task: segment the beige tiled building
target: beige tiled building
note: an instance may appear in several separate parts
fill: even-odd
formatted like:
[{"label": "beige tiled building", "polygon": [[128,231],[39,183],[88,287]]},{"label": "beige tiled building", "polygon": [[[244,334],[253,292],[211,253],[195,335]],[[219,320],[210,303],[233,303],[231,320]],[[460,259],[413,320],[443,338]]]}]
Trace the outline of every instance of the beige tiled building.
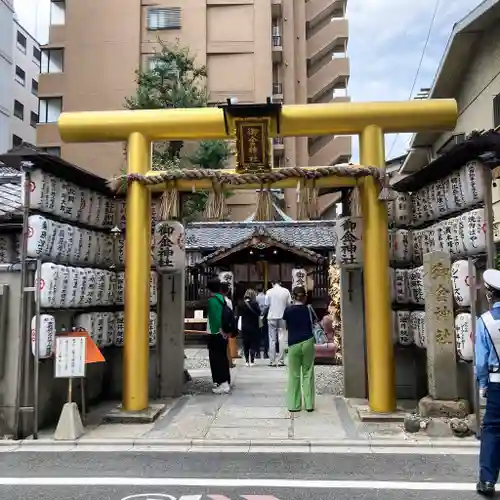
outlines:
[{"label": "beige tiled building", "polygon": [[[134,73],[140,66],[153,62],[158,38],[172,42],[179,40],[195,54],[199,65],[207,65],[210,100],[215,103],[234,96],[241,102],[262,102],[271,95],[287,104],[318,103],[348,100],[346,90],[349,77],[349,61],[346,54],[348,35],[348,22],[345,16],[347,0],[165,0],[158,2],[147,0],[52,0],[49,42],[43,50],[42,73],[39,80],[40,122],[37,132],[37,144],[53,152],[59,152],[67,160],[101,175],[110,176],[119,172],[124,165],[122,144],[61,144],[55,121],[61,111],[76,111],[122,109],[125,97],[135,92]],[[348,160],[351,153],[351,138],[326,136],[318,138],[287,138],[274,144],[275,165],[328,165]],[[243,219],[252,212],[255,199],[254,192],[231,197],[232,219]],[[294,216],[295,192],[285,193],[286,202]]]}]

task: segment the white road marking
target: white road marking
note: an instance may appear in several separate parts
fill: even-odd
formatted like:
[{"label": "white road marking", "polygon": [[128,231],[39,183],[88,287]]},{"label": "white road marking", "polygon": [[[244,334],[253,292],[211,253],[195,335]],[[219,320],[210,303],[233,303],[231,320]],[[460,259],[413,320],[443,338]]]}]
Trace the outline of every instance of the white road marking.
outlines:
[{"label": "white road marking", "polygon": [[160,487],[164,486],[230,488],[262,488],[336,489],[387,490],[438,491],[475,491],[475,483],[430,482],[385,481],[365,480],[332,480],[266,479],[222,479],[200,478],[152,478],[104,477],[0,477],[0,486],[51,486],[55,487],[102,486]]}]

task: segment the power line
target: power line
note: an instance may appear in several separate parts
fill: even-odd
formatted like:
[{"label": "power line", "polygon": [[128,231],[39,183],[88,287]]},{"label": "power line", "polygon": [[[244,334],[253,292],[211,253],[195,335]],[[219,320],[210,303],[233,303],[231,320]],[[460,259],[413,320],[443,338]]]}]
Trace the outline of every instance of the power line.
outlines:
[{"label": "power line", "polygon": [[[426,52],[430,39],[439,7],[440,3],[440,0],[436,0],[433,13],[425,42],[415,76],[408,99],[409,100],[411,99],[417,82]],[[398,133],[395,137],[387,156],[390,158],[392,152],[395,146],[400,134]]]}]

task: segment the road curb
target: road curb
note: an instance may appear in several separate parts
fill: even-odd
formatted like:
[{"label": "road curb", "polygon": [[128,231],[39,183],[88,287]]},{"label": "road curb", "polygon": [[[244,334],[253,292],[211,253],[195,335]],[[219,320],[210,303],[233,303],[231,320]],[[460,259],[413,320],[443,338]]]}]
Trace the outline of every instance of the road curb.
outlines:
[{"label": "road curb", "polygon": [[232,450],[241,451],[244,447],[252,451],[264,450],[269,451],[273,449],[284,451],[290,450],[305,451],[317,451],[326,450],[334,452],[336,448],[340,451],[348,449],[353,451],[367,449],[375,451],[379,449],[408,450],[416,449],[423,450],[456,450],[473,451],[479,448],[479,441],[472,440],[462,441],[448,439],[427,441],[389,439],[385,440],[326,440],[319,441],[311,440],[226,440],[180,439],[155,439],[151,438],[103,439],[86,438],[77,440],[59,441],[49,439],[4,440],[0,441],[0,450],[14,448],[21,451],[28,451],[35,448],[39,450],[45,448],[49,451],[59,448],[67,448],[77,452],[79,447],[83,448],[116,447],[132,451],[136,448],[148,448],[149,450],[174,448],[184,448],[190,451],[202,451],[208,449]]}]

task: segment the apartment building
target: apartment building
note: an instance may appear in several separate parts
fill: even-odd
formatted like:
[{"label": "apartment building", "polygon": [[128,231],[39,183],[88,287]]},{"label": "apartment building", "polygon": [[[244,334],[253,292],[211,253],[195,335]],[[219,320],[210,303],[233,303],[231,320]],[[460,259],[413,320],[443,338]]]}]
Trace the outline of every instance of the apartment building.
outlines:
[{"label": "apartment building", "polygon": [[13,40],[14,14],[13,5],[11,0],[0,0],[0,153],[7,151],[11,145],[10,120],[12,112],[13,64]]},{"label": "apartment building", "polygon": [[[76,111],[122,109],[125,97],[135,92],[134,73],[140,65],[154,64],[159,39],[172,42],[179,41],[196,55],[198,63],[208,67],[208,89],[212,103],[223,102],[229,97],[235,97],[241,102],[263,102],[270,96],[287,104],[318,103],[348,100],[346,90],[349,77],[349,61],[346,54],[348,35],[348,22],[345,17],[347,0],[165,0],[158,2],[147,0],[85,0],[52,0],[49,42],[42,50],[42,72],[39,85],[40,107],[40,122],[37,132],[37,144],[52,152],[59,152],[66,160],[104,176],[116,175],[124,166],[122,144],[61,144],[55,122],[62,111]],[[316,138],[288,138],[274,142],[274,165],[279,166],[310,165],[328,165],[348,160],[351,153],[350,137],[328,137]],[[255,193],[245,192],[232,196],[229,200],[233,220],[245,219],[254,208]],[[294,190],[284,194],[293,216],[295,202]]]},{"label": "apartment building", "polygon": [[38,99],[38,81],[41,65],[41,52],[39,43],[14,19],[14,27],[13,40],[14,48],[13,52],[14,82],[12,89],[11,104],[12,113],[10,118],[11,130],[10,147],[17,146],[23,142],[36,143],[36,129],[38,121],[39,104]]}]

